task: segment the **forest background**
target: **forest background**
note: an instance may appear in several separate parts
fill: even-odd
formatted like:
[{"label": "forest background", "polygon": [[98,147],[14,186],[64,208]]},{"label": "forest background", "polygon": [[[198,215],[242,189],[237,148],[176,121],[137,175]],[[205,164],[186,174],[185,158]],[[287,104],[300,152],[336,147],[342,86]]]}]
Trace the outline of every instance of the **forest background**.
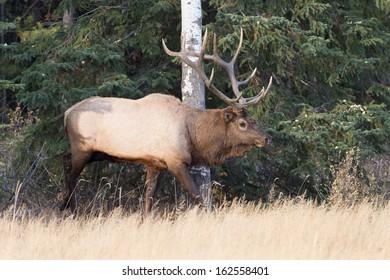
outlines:
[{"label": "forest background", "polygon": [[[259,70],[253,81],[245,91],[245,95],[255,95],[272,75],[274,82],[268,97],[250,111],[273,138],[273,146],[263,150],[255,149],[242,158],[227,161],[223,166],[212,169],[214,203],[239,197],[249,200],[271,201],[283,196],[303,197],[333,203],[344,201],[351,203],[378,197],[387,199],[390,185],[390,60],[390,0],[359,1],[277,0],[214,0],[203,2],[203,27],[208,29],[210,36],[217,32],[219,52],[227,59],[233,55],[239,41],[240,27],[244,32],[244,41],[237,68],[238,77],[246,77],[256,66]],[[132,0],[0,0],[1,7],[0,106],[0,210],[6,209],[16,201],[30,209],[56,208],[65,190],[63,183],[62,155],[68,148],[63,125],[63,112],[78,101],[94,95],[139,98],[155,91],[181,97],[181,69],[179,62],[166,55],[162,49],[161,38],[166,39],[172,51],[180,49],[180,0]],[[132,209],[140,209],[144,187],[144,167],[127,164],[112,164],[100,162],[88,167],[79,183],[80,199],[87,209],[111,209],[119,205]],[[186,201],[186,197],[170,174],[165,174],[158,196],[159,204]],[[218,71],[215,80],[217,87],[229,92],[228,79],[223,71]],[[207,93],[207,108],[225,106],[211,94]],[[209,71],[212,65],[204,65]]]}]

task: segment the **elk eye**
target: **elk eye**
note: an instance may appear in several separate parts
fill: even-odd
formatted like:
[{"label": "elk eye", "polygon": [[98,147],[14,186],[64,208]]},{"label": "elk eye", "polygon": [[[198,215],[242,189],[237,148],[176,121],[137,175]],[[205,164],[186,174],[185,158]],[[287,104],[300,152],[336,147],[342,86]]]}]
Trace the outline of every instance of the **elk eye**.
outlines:
[{"label": "elk eye", "polygon": [[246,130],[247,128],[247,122],[243,120],[240,120],[239,122],[239,126],[241,130]]}]

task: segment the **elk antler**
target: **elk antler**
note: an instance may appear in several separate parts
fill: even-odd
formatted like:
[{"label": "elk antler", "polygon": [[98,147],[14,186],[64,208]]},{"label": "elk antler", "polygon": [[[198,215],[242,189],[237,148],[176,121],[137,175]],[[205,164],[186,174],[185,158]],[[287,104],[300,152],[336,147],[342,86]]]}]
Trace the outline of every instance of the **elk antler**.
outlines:
[{"label": "elk antler", "polygon": [[[198,73],[199,77],[203,80],[208,88],[219,98],[228,104],[234,107],[241,108],[256,104],[265,97],[272,83],[272,75],[266,89],[262,88],[258,95],[248,98],[243,98],[239,88],[240,86],[245,85],[253,78],[257,70],[256,67],[248,78],[243,81],[238,81],[235,76],[234,69],[237,58],[243,42],[243,31],[241,27],[240,41],[237,49],[231,61],[229,62],[222,60],[218,54],[217,49],[216,34],[214,34],[213,43],[213,54],[211,55],[206,54],[207,38],[207,29],[205,32],[200,53],[186,50],[185,45],[185,34],[181,41],[181,48],[180,52],[174,52],[168,49],[163,39],[162,42],[164,50],[168,55],[179,58]],[[210,78],[208,78],[202,66],[202,62],[204,59],[212,61],[226,70],[230,79],[233,91],[236,97],[237,98],[229,98],[213,85],[214,72],[214,68],[212,69]],[[198,57],[197,61],[191,60],[189,56]]]}]

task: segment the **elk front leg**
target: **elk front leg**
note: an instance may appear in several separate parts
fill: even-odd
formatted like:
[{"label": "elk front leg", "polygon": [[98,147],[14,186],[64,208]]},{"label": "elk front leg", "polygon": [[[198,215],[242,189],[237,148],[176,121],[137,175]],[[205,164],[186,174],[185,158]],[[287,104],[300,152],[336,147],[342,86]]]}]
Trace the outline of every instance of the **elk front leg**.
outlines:
[{"label": "elk front leg", "polygon": [[174,174],[193,200],[197,205],[203,205],[203,200],[200,194],[199,188],[196,185],[190,173],[187,165],[183,163],[173,166],[171,166],[170,171]]},{"label": "elk front leg", "polygon": [[145,218],[150,214],[157,185],[159,180],[160,170],[151,167],[147,167],[146,176],[146,181],[145,185],[146,185],[145,199],[144,214],[144,218]]}]

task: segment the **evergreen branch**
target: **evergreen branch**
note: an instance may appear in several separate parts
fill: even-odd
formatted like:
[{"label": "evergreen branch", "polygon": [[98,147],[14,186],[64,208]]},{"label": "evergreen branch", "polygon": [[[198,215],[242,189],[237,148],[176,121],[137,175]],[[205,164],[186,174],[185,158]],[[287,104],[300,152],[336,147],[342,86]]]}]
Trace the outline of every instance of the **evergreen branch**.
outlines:
[{"label": "evergreen branch", "polygon": [[21,20],[26,17],[26,16],[28,13],[40,0],[36,0],[33,4],[29,6],[25,13],[20,17],[20,21]]},{"label": "evergreen branch", "polygon": [[100,6],[77,17],[76,20],[77,20],[84,17],[97,11],[101,9],[116,9],[123,8],[126,6],[124,5],[118,5],[114,6]]}]

